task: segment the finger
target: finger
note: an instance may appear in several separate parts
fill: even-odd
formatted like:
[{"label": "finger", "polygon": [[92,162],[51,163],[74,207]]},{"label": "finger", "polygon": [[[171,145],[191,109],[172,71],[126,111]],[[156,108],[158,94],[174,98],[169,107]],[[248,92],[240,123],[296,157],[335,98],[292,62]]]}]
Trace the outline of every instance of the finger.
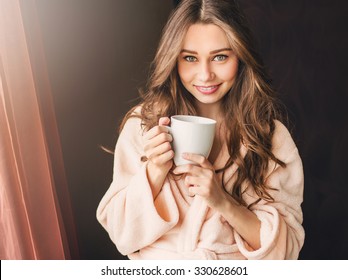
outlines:
[{"label": "finger", "polygon": [[213,168],[212,164],[208,161],[208,159],[203,156],[199,154],[187,153],[183,153],[182,157],[187,160],[189,160],[193,162],[198,164],[199,165],[204,168],[208,168],[211,169]]},{"label": "finger", "polygon": [[171,124],[170,123],[170,118],[166,117],[161,117],[159,120],[159,126],[163,126]]},{"label": "finger", "polygon": [[194,165],[190,164],[186,164],[186,165],[177,166],[173,171],[174,174],[178,174],[189,173],[197,176],[202,173],[202,168],[199,166]]},{"label": "finger", "polygon": [[151,150],[147,156],[150,159],[154,159],[152,158],[157,157],[164,153],[169,151],[172,150],[171,146],[169,142],[165,142],[161,144],[152,149]]},{"label": "finger", "polygon": [[164,126],[155,126],[145,133],[144,138],[146,140],[150,140],[158,135],[162,133],[167,133],[168,135],[168,128],[167,128]]},{"label": "finger", "polygon": [[170,146],[170,141],[171,143],[173,139],[171,135],[167,133],[163,132],[149,140],[147,140],[145,145],[144,148],[145,151],[148,151],[155,148],[160,145],[166,143]]},{"label": "finger", "polygon": [[161,165],[166,163],[170,160],[172,160],[174,156],[174,151],[172,150],[170,150],[158,156],[153,158],[152,161],[153,163],[157,165]]},{"label": "finger", "polygon": [[[207,188],[206,183],[204,180],[205,179],[189,176],[191,177],[188,181],[185,180],[185,184],[188,188],[189,192],[189,194],[195,195],[199,195],[203,197],[208,197],[211,193],[211,189]],[[187,185],[186,182],[188,183]]]},{"label": "finger", "polygon": [[205,184],[205,180],[203,178],[194,176],[186,176],[184,181],[185,185],[189,187],[192,186],[201,186]]},{"label": "finger", "polygon": [[191,196],[200,195],[200,191],[201,191],[199,186],[192,186],[188,188],[189,195]]},{"label": "finger", "polygon": [[148,140],[145,140],[144,143],[144,147],[145,153],[147,153],[153,149],[164,143],[169,143],[166,145],[170,145],[170,144],[173,140],[173,138],[169,133],[163,132],[159,134]]}]

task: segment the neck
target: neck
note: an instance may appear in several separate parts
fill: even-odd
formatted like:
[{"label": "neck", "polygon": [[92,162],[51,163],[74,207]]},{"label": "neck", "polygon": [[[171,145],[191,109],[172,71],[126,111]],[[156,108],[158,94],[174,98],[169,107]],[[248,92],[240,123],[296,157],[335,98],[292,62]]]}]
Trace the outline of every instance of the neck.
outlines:
[{"label": "neck", "polygon": [[223,117],[221,108],[220,103],[212,104],[203,104],[201,103],[196,105],[198,115],[203,117],[210,118],[216,120],[219,124],[223,119]]}]

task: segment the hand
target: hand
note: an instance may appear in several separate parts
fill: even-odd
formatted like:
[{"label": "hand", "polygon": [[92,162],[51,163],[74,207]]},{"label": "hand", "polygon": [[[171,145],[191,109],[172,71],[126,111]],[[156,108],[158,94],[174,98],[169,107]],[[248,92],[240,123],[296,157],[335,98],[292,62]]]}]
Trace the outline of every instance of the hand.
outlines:
[{"label": "hand", "polygon": [[219,182],[218,178],[212,165],[205,157],[201,155],[188,153],[184,153],[182,157],[197,164],[198,165],[189,164],[176,167],[173,171],[176,174],[181,174],[186,173],[185,184],[188,186],[190,195],[198,195],[202,197],[207,203],[211,208],[216,208],[220,207],[226,198],[226,193]]},{"label": "hand", "polygon": [[170,121],[171,120],[167,117],[160,118],[158,126],[152,127],[144,136],[145,145],[144,148],[145,154],[149,161],[150,168],[155,168],[156,170],[160,170],[165,173],[169,171],[173,165],[174,152],[171,147],[172,137],[168,132],[168,129],[163,125],[169,125]]},{"label": "hand", "polygon": [[210,207],[219,212],[226,220],[242,237],[254,250],[259,249],[261,245],[260,240],[260,232],[261,222],[254,213],[245,207],[240,205],[225,191],[220,183],[212,165],[206,158],[200,155],[185,153],[182,157],[193,162],[198,165],[189,164],[176,167],[173,171],[176,174],[181,174],[186,173],[185,183],[189,188],[189,193],[193,195],[198,195],[202,197]]}]

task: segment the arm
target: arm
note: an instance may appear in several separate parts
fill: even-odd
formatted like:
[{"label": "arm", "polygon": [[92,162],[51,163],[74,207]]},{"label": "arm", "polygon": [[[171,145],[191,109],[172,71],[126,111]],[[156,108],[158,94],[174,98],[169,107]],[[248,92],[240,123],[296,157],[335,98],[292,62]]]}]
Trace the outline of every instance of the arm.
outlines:
[{"label": "arm", "polygon": [[114,172],[113,181],[100,203],[97,210],[97,219],[107,231],[111,239],[116,245],[119,251],[125,255],[132,253],[151,244],[173,227],[175,226],[178,220],[178,212],[176,204],[171,192],[169,182],[164,180],[161,196],[162,203],[158,206],[154,201],[152,188],[147,177],[147,163],[141,162],[140,158],[144,155],[143,144],[143,140],[140,119],[136,118],[131,118],[127,122],[119,137],[116,147],[114,157]]},{"label": "arm", "polygon": [[174,151],[172,149],[170,142],[173,140],[172,137],[168,132],[167,128],[163,127],[165,125],[169,125],[171,119],[164,117],[159,119],[159,125],[154,127],[148,131],[145,135],[144,140],[144,149],[148,162],[146,169],[147,173],[147,177],[153,193],[153,197],[156,198],[162,187],[167,175],[173,164]]},{"label": "arm", "polygon": [[[261,222],[260,237],[261,247],[257,250],[251,249],[240,234],[235,233],[236,240],[242,254],[249,259],[297,259],[304,242],[304,230],[302,226],[303,217],[302,216],[301,204],[303,199],[303,185],[304,183],[302,162],[297,149],[288,131],[280,122],[276,122],[276,130],[273,138],[273,151],[275,156],[286,163],[286,167],[276,166],[270,166],[268,178],[266,184],[278,190],[271,192],[275,202],[268,202],[262,201],[251,208],[252,212],[256,215]],[[246,191],[245,196],[247,196],[256,198],[255,194]]]},{"label": "arm", "polygon": [[[239,205],[224,191],[215,174],[213,167],[207,159],[200,155],[188,154],[184,157],[198,164],[196,165],[185,165],[177,167],[174,172],[178,174],[187,173],[185,183],[189,188],[190,193],[194,195],[200,195],[210,207],[221,213],[234,230],[235,238],[240,251],[247,259],[296,259],[303,245],[304,235],[302,224],[302,213],[301,206],[303,195],[303,172],[302,163],[295,145],[288,131],[281,123],[277,122],[273,141],[274,153],[276,157],[285,162],[287,166],[283,168],[279,166],[270,166],[267,184],[278,190],[271,194],[276,201],[272,203],[261,201],[250,209]],[[248,189],[244,194],[244,200],[252,202],[259,198]]]}]

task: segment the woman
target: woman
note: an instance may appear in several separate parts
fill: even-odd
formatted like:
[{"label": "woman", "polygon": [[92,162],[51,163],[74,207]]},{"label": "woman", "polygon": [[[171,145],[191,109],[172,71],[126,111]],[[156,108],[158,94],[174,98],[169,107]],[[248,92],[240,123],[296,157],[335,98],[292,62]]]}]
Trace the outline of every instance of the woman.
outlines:
[{"label": "woman", "polygon": [[[304,240],[301,205],[303,197],[303,170],[298,151],[288,131],[280,121],[281,115],[277,105],[275,95],[266,76],[260,60],[256,53],[245,20],[234,1],[194,0],[184,0],[174,12],[165,27],[154,62],[148,88],[141,103],[130,111],[124,118],[115,152],[114,179],[97,210],[97,218],[107,231],[120,252],[132,259],[297,259]],[[172,139],[165,126],[170,124],[169,117],[176,114],[197,115],[212,118],[218,122],[212,150],[208,158],[195,154],[181,155],[197,164],[175,167],[173,163],[174,153],[170,144]]]}]

